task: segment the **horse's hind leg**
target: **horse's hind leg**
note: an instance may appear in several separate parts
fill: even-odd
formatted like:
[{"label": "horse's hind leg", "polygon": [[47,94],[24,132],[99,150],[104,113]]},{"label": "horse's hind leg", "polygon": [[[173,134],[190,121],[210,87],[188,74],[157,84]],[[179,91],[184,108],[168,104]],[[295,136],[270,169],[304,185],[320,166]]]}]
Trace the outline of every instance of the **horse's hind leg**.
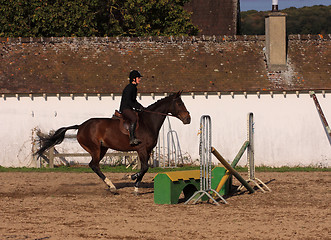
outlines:
[{"label": "horse's hind leg", "polygon": [[100,149],[100,151],[96,151],[92,153],[90,152],[92,159],[90,163],[89,162],[89,167],[99,176],[108,187],[111,192],[116,193],[117,193],[117,190],[115,186],[110,179],[107,178],[101,171],[99,163],[106,153],[107,152],[107,148],[101,146]]}]

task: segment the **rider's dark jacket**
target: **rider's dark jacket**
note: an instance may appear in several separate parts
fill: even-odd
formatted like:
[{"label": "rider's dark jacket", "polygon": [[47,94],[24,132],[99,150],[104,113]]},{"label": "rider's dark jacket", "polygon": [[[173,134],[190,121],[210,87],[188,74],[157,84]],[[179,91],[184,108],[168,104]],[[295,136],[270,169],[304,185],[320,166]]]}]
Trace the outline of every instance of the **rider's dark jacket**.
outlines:
[{"label": "rider's dark jacket", "polygon": [[143,108],[143,106],[136,100],[137,94],[137,85],[135,84],[129,83],[124,89],[122,93],[121,103],[120,104],[120,112],[123,112],[124,109],[129,109],[134,110],[132,109],[138,110]]}]

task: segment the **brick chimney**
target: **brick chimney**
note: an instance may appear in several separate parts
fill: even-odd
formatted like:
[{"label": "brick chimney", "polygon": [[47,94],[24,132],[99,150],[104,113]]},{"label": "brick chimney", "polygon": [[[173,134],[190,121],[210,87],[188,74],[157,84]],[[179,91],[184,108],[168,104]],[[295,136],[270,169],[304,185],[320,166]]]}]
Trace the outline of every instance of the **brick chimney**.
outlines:
[{"label": "brick chimney", "polygon": [[266,53],[268,68],[271,71],[280,71],[286,69],[286,14],[278,11],[278,0],[272,0],[272,11],[268,13],[265,19],[265,24],[266,46]]}]

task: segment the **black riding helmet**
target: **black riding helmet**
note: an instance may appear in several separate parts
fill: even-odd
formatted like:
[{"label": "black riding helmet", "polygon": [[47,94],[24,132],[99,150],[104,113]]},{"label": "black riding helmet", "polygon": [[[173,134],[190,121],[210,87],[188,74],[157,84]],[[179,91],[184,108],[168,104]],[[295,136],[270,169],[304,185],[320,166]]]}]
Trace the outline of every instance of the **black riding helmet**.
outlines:
[{"label": "black riding helmet", "polygon": [[131,83],[133,80],[134,79],[137,77],[142,77],[142,76],[139,71],[135,70],[134,70],[130,72],[129,77]]}]

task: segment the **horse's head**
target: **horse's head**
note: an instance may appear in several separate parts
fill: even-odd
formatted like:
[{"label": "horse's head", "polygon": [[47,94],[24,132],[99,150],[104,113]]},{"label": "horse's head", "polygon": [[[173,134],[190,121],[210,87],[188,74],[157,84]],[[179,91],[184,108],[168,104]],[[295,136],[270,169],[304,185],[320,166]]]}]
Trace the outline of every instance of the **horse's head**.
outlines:
[{"label": "horse's head", "polygon": [[173,103],[170,109],[169,108],[169,113],[178,118],[185,124],[189,124],[191,121],[190,113],[187,110],[185,105],[180,96],[181,96],[182,91],[180,91],[170,96],[173,97]]}]

